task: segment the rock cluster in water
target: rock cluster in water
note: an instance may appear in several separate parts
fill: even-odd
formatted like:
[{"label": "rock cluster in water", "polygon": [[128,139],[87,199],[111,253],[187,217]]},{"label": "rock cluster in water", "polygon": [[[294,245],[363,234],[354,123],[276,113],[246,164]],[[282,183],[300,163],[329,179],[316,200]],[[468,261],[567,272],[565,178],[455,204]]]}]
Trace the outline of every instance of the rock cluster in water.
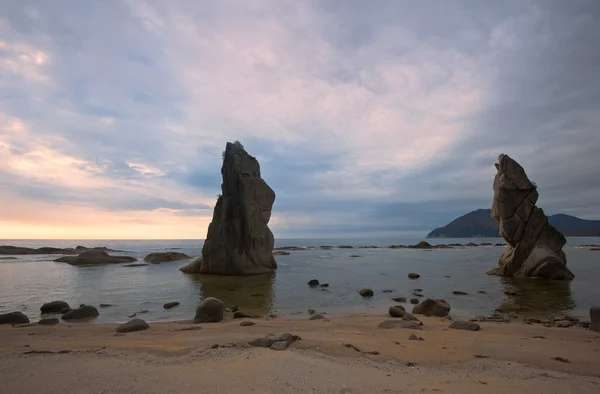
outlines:
[{"label": "rock cluster in water", "polygon": [[260,166],[256,158],[248,154],[240,143],[227,143],[221,171],[223,180],[222,193],[218,198],[200,258],[181,269],[185,273],[201,273],[227,275],[248,275],[265,273],[274,271],[277,267],[273,253],[274,237],[267,225],[270,219],[272,206],[275,200],[275,193],[261,177]]},{"label": "rock cluster in water", "polygon": [[515,161],[507,155],[501,154],[496,165],[497,171],[494,181],[494,197],[492,211],[492,217],[500,224],[500,234],[508,244],[499,261],[499,267],[492,270],[488,273],[509,277],[539,277],[549,279],[570,280],[575,277],[566,266],[566,257],[562,249],[566,242],[565,237],[549,223],[547,218],[543,211],[535,205],[539,197],[536,185],[529,180],[523,168]]}]

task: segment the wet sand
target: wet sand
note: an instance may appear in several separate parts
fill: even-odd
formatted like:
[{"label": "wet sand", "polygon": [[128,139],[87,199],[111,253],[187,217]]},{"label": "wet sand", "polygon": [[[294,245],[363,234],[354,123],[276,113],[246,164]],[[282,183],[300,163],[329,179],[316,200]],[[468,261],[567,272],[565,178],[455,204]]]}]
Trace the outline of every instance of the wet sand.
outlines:
[{"label": "wet sand", "polygon": [[[357,315],[327,320],[273,319],[255,319],[256,325],[242,328],[238,319],[218,323],[194,325],[188,322],[150,323],[150,330],[115,336],[116,324],[96,325],[81,323],[61,323],[55,326],[0,327],[0,370],[3,377],[0,387],[0,393],[122,393],[415,393],[434,392],[457,393],[600,393],[600,333],[578,328],[561,329],[518,323],[480,323],[482,330],[475,332],[448,329],[449,320],[425,317],[423,330],[378,329],[378,323],[389,318],[385,316]],[[302,337],[285,351],[249,347],[246,342],[270,333],[279,334],[286,332]],[[424,341],[408,340],[410,333],[422,337]],[[49,354],[24,354],[32,351],[61,352]],[[193,331],[177,331],[187,327],[202,327]],[[561,357],[569,362],[556,361],[554,357]]]}]

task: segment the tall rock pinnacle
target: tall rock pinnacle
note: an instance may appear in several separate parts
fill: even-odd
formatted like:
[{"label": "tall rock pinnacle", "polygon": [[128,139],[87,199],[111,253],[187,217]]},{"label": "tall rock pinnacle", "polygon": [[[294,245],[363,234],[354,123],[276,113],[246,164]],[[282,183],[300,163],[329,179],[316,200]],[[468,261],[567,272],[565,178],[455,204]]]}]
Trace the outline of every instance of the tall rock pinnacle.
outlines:
[{"label": "tall rock pinnacle", "polygon": [[549,223],[547,218],[543,211],[535,205],[539,196],[537,190],[537,186],[529,180],[522,166],[507,155],[501,154],[496,165],[497,171],[493,184],[494,196],[492,211],[492,217],[500,224],[500,233],[507,243],[507,248],[500,257],[499,266],[487,273],[510,277],[540,277],[548,279],[570,280],[575,277],[566,266],[566,257],[562,249],[566,242],[565,237]]},{"label": "tall rock pinnacle", "polygon": [[212,221],[209,226],[201,257],[181,269],[184,273],[200,273],[226,275],[250,275],[271,272],[278,268],[273,253],[274,237],[267,225],[270,219],[272,206],[275,200],[275,193],[261,177],[260,166],[257,160],[247,153],[239,142],[226,144],[221,172],[223,180],[222,193],[218,198],[214,210]]}]

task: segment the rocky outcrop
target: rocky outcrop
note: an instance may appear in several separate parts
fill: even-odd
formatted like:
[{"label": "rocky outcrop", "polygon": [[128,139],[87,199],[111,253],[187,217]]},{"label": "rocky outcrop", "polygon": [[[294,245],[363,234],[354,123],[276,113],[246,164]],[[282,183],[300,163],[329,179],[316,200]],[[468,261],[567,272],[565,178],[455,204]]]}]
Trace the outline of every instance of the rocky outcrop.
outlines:
[{"label": "rocky outcrop", "polygon": [[262,178],[258,161],[246,152],[240,142],[226,144],[221,172],[223,180],[221,187],[222,193],[217,200],[202,251],[202,256],[180,270],[186,273],[201,273],[225,275],[251,275],[275,271],[277,266],[273,253],[274,237],[267,225],[270,219],[272,206],[275,200],[275,193]]},{"label": "rocky outcrop", "polygon": [[30,322],[29,318],[25,315],[23,313],[16,311],[18,312],[13,312],[4,314],[0,314],[0,324],[25,324]]},{"label": "rocky outcrop", "polygon": [[507,241],[507,246],[499,261],[499,267],[488,273],[509,277],[539,277],[548,279],[571,280],[574,276],[566,266],[566,257],[562,249],[566,242],[565,237],[549,223],[547,218],[543,211],[535,205],[538,199],[537,186],[529,180],[523,168],[507,155],[501,154],[496,164],[497,172],[493,183],[494,197],[491,215],[500,225],[500,235]]},{"label": "rocky outcrop", "polygon": [[164,262],[168,262],[188,259],[191,257],[186,254],[178,252],[154,252],[156,253],[151,253],[147,255],[143,260],[150,263],[156,264]]},{"label": "rocky outcrop", "polygon": [[89,248],[81,246],[77,246],[76,248],[61,248],[49,247],[33,248],[14,246],[6,245],[2,245],[0,248],[0,255],[28,255],[51,254],[78,254],[85,251],[90,251],[99,250],[107,252],[122,252],[118,250],[114,250],[104,247],[99,247]]},{"label": "rocky outcrop", "polygon": [[126,263],[130,262],[137,261],[137,259],[133,257],[121,256],[113,256],[109,255],[106,251],[100,250],[90,250],[81,253],[77,256],[66,256],[53,260],[56,262],[64,262],[73,265],[88,265],[111,264]]}]

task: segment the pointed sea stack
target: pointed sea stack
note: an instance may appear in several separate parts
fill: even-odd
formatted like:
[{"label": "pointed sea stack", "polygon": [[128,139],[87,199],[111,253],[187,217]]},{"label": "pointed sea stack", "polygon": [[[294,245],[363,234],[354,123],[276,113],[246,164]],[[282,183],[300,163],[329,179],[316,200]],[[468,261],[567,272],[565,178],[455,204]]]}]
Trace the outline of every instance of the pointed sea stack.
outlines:
[{"label": "pointed sea stack", "polygon": [[249,275],[267,273],[276,270],[277,266],[273,253],[274,237],[267,225],[270,219],[272,206],[275,200],[275,193],[261,177],[260,166],[257,160],[246,152],[242,144],[236,141],[235,143],[227,143],[223,158],[222,173],[222,193],[218,198],[214,210],[212,221],[209,226],[201,257],[181,269],[184,273],[199,273],[225,275]]},{"label": "pointed sea stack", "polygon": [[494,181],[494,197],[492,211],[492,217],[500,224],[500,235],[507,241],[507,246],[499,261],[499,267],[487,273],[510,277],[538,277],[559,280],[570,280],[575,277],[566,266],[566,257],[562,249],[566,242],[565,237],[549,223],[547,218],[543,211],[535,205],[539,196],[536,185],[529,180],[523,168],[515,161],[507,155],[501,154],[496,164],[497,172]]}]

